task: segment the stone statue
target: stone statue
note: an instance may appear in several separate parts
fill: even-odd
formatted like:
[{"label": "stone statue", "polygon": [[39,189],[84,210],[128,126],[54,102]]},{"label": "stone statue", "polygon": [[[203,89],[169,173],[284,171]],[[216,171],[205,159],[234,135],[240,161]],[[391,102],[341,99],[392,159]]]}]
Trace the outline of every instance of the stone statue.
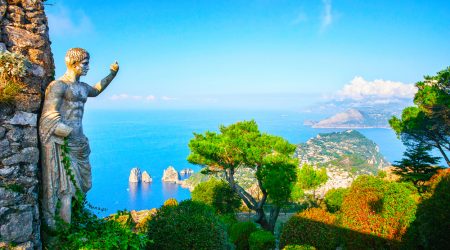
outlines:
[{"label": "stone statue", "polygon": [[[93,87],[80,81],[80,76],[86,75],[89,68],[89,55],[86,50],[79,48],[68,49],[65,59],[67,70],[63,76],[49,84],[45,92],[45,98],[39,126],[41,146],[42,180],[42,205],[43,217],[49,228],[55,228],[55,220],[56,212],[66,222],[71,223],[71,205],[77,189],[85,193],[91,188],[91,167],[89,161],[90,150],[88,140],[83,132],[82,121],[84,110],[84,105],[88,97],[96,97],[107,87],[117,74],[119,67],[117,61],[110,66],[110,73],[102,80]],[[64,138],[67,138],[72,172],[76,183],[72,182],[62,164],[61,147],[64,143]]]}]

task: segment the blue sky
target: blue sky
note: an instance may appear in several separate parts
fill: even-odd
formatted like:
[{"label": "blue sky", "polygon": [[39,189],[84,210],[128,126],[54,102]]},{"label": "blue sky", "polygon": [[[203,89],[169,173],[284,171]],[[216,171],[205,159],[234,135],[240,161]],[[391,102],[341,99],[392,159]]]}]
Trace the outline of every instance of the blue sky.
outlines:
[{"label": "blue sky", "polygon": [[172,108],[282,109],[301,110],[315,103],[338,99],[366,100],[386,102],[399,99],[410,99],[414,93],[411,84],[450,65],[450,14],[450,1],[415,1],[398,0],[394,1],[318,0],[217,0],[101,1],[49,0],[46,7],[49,23],[57,76],[64,74],[64,55],[66,50],[72,47],[83,47],[91,53],[91,70],[84,81],[93,84],[108,73],[109,64],[115,60],[119,61],[121,69],[117,77],[104,93],[89,104],[93,108],[157,109]]}]

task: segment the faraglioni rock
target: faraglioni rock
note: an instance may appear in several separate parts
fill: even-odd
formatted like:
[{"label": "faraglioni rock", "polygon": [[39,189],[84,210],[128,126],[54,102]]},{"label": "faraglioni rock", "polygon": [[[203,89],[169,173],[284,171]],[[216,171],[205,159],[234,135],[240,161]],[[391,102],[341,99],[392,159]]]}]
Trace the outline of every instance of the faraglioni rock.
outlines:
[{"label": "faraglioni rock", "polygon": [[131,169],[129,178],[129,182],[135,183],[139,182],[139,181],[141,178],[141,174],[140,169],[136,167],[136,168]]},{"label": "faraglioni rock", "polygon": [[194,172],[194,170],[190,168],[184,168],[186,169],[182,169],[180,172],[180,175],[192,175]]},{"label": "faraglioni rock", "polygon": [[149,172],[145,171],[142,173],[142,179],[141,177],[142,182],[147,183],[151,183],[152,181],[152,177],[147,173]]},{"label": "faraglioni rock", "polygon": [[163,178],[162,176],[162,181],[165,182],[178,183],[179,181],[179,177],[178,173],[174,168],[173,166],[169,166],[165,171],[164,169]]}]

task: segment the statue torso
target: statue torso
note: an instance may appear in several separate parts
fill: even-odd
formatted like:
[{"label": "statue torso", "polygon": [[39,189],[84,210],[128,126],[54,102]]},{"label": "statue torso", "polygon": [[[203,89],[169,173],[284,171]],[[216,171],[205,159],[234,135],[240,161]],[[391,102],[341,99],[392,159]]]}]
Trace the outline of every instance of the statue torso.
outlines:
[{"label": "statue torso", "polygon": [[69,136],[69,139],[75,137],[84,136],[82,126],[82,120],[84,112],[84,105],[87,99],[88,95],[88,89],[85,83],[79,82],[74,83],[60,83],[65,85],[65,89],[63,97],[59,111],[61,115],[62,122],[74,129]]}]

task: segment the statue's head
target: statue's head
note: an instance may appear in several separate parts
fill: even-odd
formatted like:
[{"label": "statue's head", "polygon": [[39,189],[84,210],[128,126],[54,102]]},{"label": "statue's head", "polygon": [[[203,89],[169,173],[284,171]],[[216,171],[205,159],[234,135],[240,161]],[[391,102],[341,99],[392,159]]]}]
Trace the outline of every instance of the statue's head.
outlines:
[{"label": "statue's head", "polygon": [[77,75],[86,75],[89,69],[89,57],[90,59],[89,53],[85,50],[81,48],[72,48],[67,51],[65,58],[65,61],[66,65],[69,70],[73,70]]}]

